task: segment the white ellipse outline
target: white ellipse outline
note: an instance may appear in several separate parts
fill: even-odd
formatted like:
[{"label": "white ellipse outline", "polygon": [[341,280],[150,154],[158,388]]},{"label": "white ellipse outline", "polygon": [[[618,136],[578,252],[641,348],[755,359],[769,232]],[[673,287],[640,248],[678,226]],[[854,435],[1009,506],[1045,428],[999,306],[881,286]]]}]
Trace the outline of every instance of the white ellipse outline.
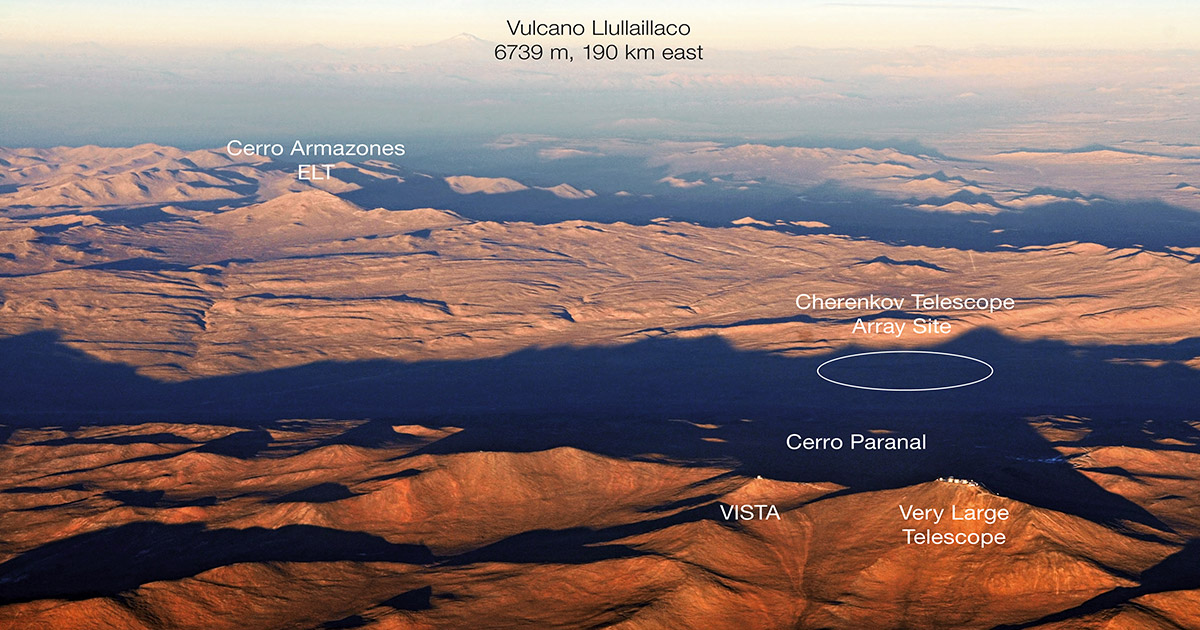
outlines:
[{"label": "white ellipse outline", "polygon": [[[873,391],[906,392],[937,391],[959,388],[977,384],[993,376],[995,371],[992,365],[980,359],[965,355],[937,351],[917,350],[888,350],[857,353],[834,358],[826,361],[819,365],[816,370],[817,375],[824,380],[840,386]],[[862,356],[879,355],[881,354],[928,354],[946,356],[970,360],[984,365],[989,369],[989,373],[980,379],[965,383],[945,386],[926,388],[887,388],[858,385],[836,381],[822,374],[821,369],[827,365],[842,360]]]}]

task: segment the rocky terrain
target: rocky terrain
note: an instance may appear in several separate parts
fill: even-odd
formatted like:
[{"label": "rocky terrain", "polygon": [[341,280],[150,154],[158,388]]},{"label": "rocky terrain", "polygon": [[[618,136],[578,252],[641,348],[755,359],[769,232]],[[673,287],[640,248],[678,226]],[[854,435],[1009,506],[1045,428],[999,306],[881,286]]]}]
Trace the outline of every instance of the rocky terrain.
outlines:
[{"label": "rocky terrain", "polygon": [[[1100,524],[1071,513],[1024,503],[979,486],[936,480],[863,492],[834,483],[747,477],[728,465],[694,465],[651,455],[617,459],[568,447],[529,452],[443,452],[435,447],[463,430],[351,422],[292,421],[253,431],[214,425],[148,424],[14,432],[3,447],[4,541],[0,564],[4,590],[0,619],[11,628],[242,628],[595,627],[650,628],[927,627],[931,628],[1064,627],[1195,628],[1200,576],[1196,569],[1197,514],[1194,500],[1196,445],[1171,448],[1090,447],[1080,432],[1087,419],[1040,419],[1042,431],[1056,433],[1063,466],[1156,515],[1157,528],[1121,521]],[[897,505],[925,504],[1008,509],[1005,546],[940,548],[906,545]],[[725,521],[720,505],[772,504],[779,519]]]},{"label": "rocky terrain", "polygon": [[[328,180],[301,182],[285,163],[147,145],[0,151],[0,627],[26,628],[1200,628],[1200,371],[1200,277],[1193,189],[1168,186],[1171,208],[1116,205],[1094,162],[1113,155],[996,155],[991,170],[937,156],[874,150],[779,151],[750,146],[661,150],[638,189],[478,175],[431,175],[380,161],[335,164]],[[980,385],[948,391],[893,394],[840,388],[817,377],[817,366],[841,353],[933,348],[983,359],[995,373]],[[940,531],[1004,533],[1004,545],[918,545],[906,540],[904,506],[1008,511],[1003,523],[942,522]],[[798,310],[796,297],[908,296],[912,293],[1013,298],[1014,308],[991,312],[935,308]],[[923,451],[793,450],[788,437],[851,435],[928,437]],[[1148,191],[1195,172],[1189,157],[1117,159],[1119,167],[1145,169]],[[839,172],[865,196],[797,203],[797,191],[827,178]],[[891,377],[913,383],[960,376],[958,368],[932,363],[896,369]],[[1113,215],[1142,227],[1108,227],[1103,238],[1048,239],[1060,228],[1085,234]],[[880,232],[872,214],[914,221],[905,233]],[[938,318],[951,330],[927,336],[911,332],[918,318]],[[855,330],[859,321],[908,327],[900,336]],[[729,506],[753,506],[754,519],[731,518]]]}]

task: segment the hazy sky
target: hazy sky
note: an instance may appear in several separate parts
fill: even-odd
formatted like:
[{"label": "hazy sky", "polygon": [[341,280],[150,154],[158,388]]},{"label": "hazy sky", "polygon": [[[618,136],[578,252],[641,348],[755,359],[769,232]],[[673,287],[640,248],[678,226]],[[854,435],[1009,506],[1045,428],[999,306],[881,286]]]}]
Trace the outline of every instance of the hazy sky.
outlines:
[{"label": "hazy sky", "polygon": [[[0,142],[13,145],[164,143],[216,147],[232,137],[290,139],[301,133],[327,138],[398,142],[418,135],[490,137],[510,133],[672,138],[787,138],[800,136],[915,139],[944,148],[1070,147],[1129,141],[1194,142],[1200,128],[1200,1],[1156,0],[1136,4],[1101,1],[966,0],[943,2],[761,0],[735,8],[710,0],[597,2],[460,0],[456,2],[359,0],[56,1],[0,0]],[[687,45],[703,45],[711,52],[701,61],[584,62],[582,44],[597,43],[594,36],[527,39],[572,50],[579,60],[516,63],[496,60],[490,46],[467,43],[409,50],[400,46],[433,43],[466,31],[491,42],[512,42],[505,19],[584,22],[643,18],[691,23]],[[663,47],[664,38],[622,38],[613,42]],[[84,41],[115,49],[99,55],[91,46],[53,49]],[[327,54],[318,49],[289,50],[314,44],[352,50]],[[738,53],[730,50],[792,48],[801,50]]]},{"label": "hazy sky", "polygon": [[492,41],[508,41],[505,19],[587,22],[593,19],[655,19],[689,23],[694,31],[689,40],[712,47],[754,49],[800,46],[869,48],[925,45],[948,47],[1000,46],[1088,48],[1167,48],[1200,49],[1200,2],[1189,0],[1145,0],[1138,2],[1099,0],[836,0],[762,0],[736,3],[701,0],[570,2],[547,0],[500,2],[493,0],[421,1],[369,0],[124,0],[1,0],[0,5],[0,43],[64,43],[206,45],[255,48],[318,43],[335,47],[378,46],[432,43],[464,31]]}]

